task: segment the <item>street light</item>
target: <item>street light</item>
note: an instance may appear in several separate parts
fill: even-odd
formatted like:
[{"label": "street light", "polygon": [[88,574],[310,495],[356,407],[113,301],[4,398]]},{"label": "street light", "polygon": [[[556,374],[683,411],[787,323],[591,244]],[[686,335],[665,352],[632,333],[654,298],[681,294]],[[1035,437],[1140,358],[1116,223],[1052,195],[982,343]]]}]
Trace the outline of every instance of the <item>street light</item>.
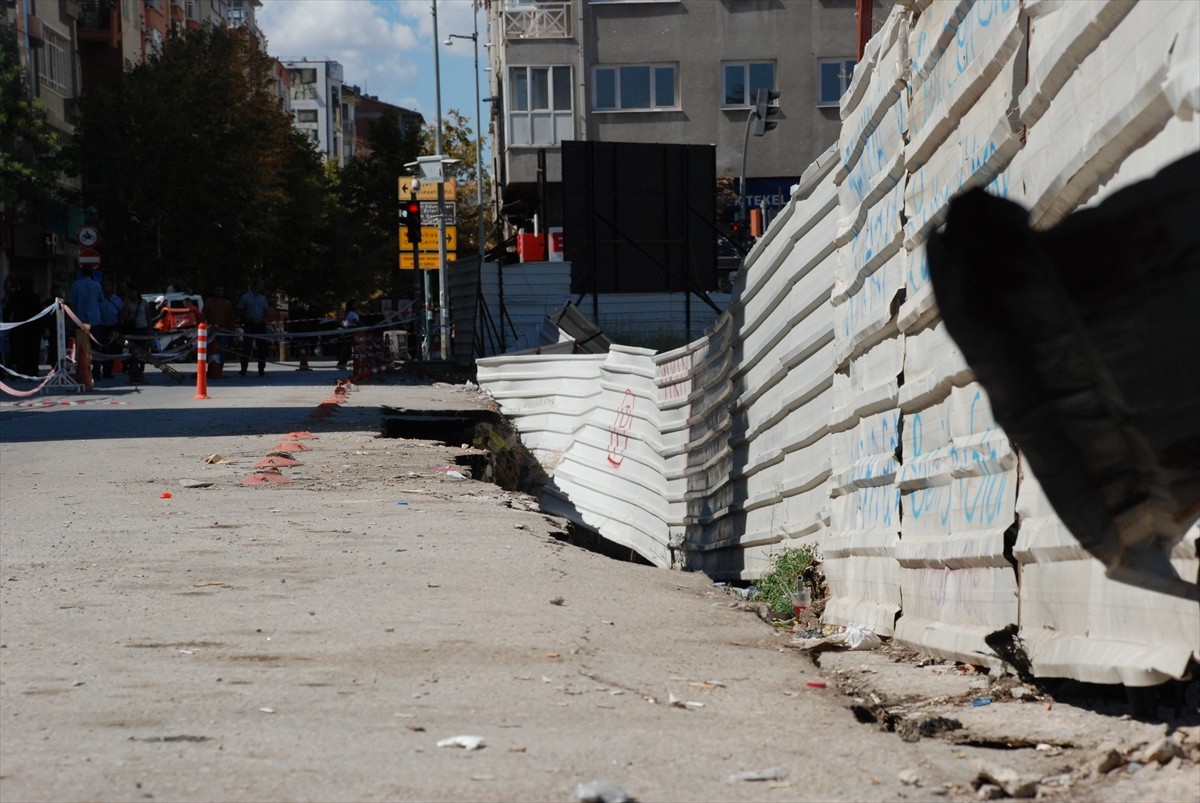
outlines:
[{"label": "street light", "polygon": [[482,137],[481,99],[479,77],[479,46],[478,19],[475,15],[475,31],[470,35],[449,34],[445,42],[447,47],[451,46],[455,38],[473,41],[474,48],[474,66],[476,110],[476,182],[478,233],[478,247],[480,262],[479,269],[482,273],[485,251],[485,227],[483,209]]},{"label": "street light", "polygon": [[[440,355],[443,360],[449,359],[449,333],[447,273],[446,256],[446,236],[444,183],[438,183],[437,188],[439,247],[439,261]],[[440,52],[437,46],[438,38],[438,23],[437,0],[432,0],[432,5],[436,102],[435,156],[440,161],[443,155],[443,141],[440,73]]]}]

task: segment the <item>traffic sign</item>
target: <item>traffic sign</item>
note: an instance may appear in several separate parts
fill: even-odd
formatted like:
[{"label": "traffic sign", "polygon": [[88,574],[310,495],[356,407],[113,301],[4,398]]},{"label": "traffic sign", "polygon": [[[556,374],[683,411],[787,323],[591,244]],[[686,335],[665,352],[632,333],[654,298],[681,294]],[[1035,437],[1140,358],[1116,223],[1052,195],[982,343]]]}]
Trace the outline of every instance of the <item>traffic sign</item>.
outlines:
[{"label": "traffic sign", "polygon": [[[438,253],[434,252],[421,252],[419,255],[419,268],[425,270],[435,270],[440,268],[439,257]],[[413,254],[411,249],[400,252],[399,263],[400,270],[413,270]]]},{"label": "traffic sign", "polygon": [[[420,242],[418,247],[419,251],[437,253],[439,249],[439,241],[438,226],[422,225]],[[446,226],[446,249],[448,254],[453,254],[457,249],[457,226]],[[406,231],[402,229],[399,233],[399,246],[402,253],[407,252],[411,253],[412,246],[407,240]]]},{"label": "traffic sign", "polygon": [[88,266],[95,268],[100,266],[101,262],[101,256],[97,250],[90,248],[84,248],[80,250],[77,262],[81,267]]},{"label": "traffic sign", "polygon": [[[417,199],[421,201],[437,201],[437,184],[432,182],[422,182],[417,192]],[[399,177],[398,182],[398,199],[402,201],[410,199],[413,177]],[[443,183],[444,191],[443,199],[447,201],[452,201],[456,199],[456,178],[450,177]]]},{"label": "traffic sign", "polygon": [[86,248],[90,248],[98,243],[99,237],[99,233],[97,228],[93,226],[82,226],[77,233],[77,242]]},{"label": "traffic sign", "polygon": [[[436,226],[439,217],[438,212],[438,203],[435,201],[423,201],[420,203],[421,211],[421,218],[424,223]],[[453,201],[446,201],[443,205],[447,227],[456,224],[456,203]]]}]

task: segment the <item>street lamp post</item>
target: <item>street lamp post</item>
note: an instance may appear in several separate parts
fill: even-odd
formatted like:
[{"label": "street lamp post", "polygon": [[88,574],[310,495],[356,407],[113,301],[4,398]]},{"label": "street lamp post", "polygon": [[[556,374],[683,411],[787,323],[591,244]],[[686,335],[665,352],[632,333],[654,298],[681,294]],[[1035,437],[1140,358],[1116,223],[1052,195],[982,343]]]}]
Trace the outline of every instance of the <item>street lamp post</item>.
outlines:
[{"label": "street lamp post", "polygon": [[[447,282],[445,204],[445,182],[438,182],[437,189],[439,245],[439,290],[440,358],[446,360],[449,356],[449,335],[450,329],[447,300],[448,296]],[[440,73],[440,57],[438,44],[437,0],[432,0],[436,99],[435,154],[440,161],[443,157],[443,141]]]},{"label": "street lamp post", "polygon": [[481,99],[479,77],[479,46],[478,19],[476,15],[475,20],[475,31],[470,35],[449,34],[445,42],[446,46],[451,46],[454,38],[473,41],[474,48],[475,89],[476,111],[476,197],[478,232],[478,248],[481,272],[485,254],[485,224],[483,210],[482,132]]}]

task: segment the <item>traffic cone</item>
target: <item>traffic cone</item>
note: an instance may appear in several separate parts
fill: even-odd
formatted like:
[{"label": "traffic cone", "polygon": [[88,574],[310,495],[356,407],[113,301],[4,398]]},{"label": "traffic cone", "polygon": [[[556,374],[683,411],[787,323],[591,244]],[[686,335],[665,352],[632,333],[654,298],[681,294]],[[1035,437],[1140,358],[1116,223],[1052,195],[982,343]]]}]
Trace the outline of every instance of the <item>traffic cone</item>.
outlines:
[{"label": "traffic cone", "polygon": [[301,345],[300,352],[300,363],[297,370],[302,371],[312,371],[308,363],[307,354],[307,347]]}]

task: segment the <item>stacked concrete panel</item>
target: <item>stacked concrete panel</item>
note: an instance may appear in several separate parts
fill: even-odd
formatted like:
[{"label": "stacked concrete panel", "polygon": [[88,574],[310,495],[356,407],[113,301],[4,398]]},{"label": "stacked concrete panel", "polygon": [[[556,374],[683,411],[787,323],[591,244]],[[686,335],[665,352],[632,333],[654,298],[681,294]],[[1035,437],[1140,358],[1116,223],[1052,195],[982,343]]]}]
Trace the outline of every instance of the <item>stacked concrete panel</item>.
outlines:
[{"label": "stacked concrete panel", "polygon": [[843,128],[839,143],[838,195],[840,204],[836,280],[829,299],[834,318],[834,374],[828,427],[831,434],[830,529],[822,543],[825,570],[832,598],[825,608],[826,621],[841,624],[859,623],[890,636],[901,604],[895,552],[900,524],[898,493],[894,485],[899,433],[896,403],[903,363],[903,340],[894,322],[896,307],[902,297],[904,169],[904,153],[907,118],[903,92],[910,67],[907,34],[911,14],[899,11],[890,15],[856,69],[853,83],[842,103]]},{"label": "stacked concrete panel", "polygon": [[897,640],[932,654],[976,663],[999,664],[984,637],[1017,621],[1017,572],[1005,548],[1015,521],[1016,454],[992,418],[986,399],[940,324],[922,246],[929,233],[943,222],[950,199],[964,188],[983,185],[996,194],[1008,195],[1006,168],[1022,144],[1013,108],[1024,78],[1023,19],[1016,0],[985,0],[973,3],[932,3],[918,15],[909,38],[912,57],[908,142],[905,151],[906,168],[904,241],[908,295],[897,317],[907,342],[904,366],[905,387],[898,397],[903,435],[898,486],[903,514],[897,556],[903,609],[895,631]]},{"label": "stacked concrete panel", "polygon": [[[1046,226],[1200,147],[1200,5],[1191,0],[1059,2],[1055,0],[911,0],[895,7],[868,49],[842,102],[843,132],[835,148],[809,169],[788,206],[747,258],[728,309],[702,338],[664,355],[623,347],[606,357],[518,358],[506,363],[481,361],[480,377],[551,465],[559,511],[661,564],[697,569],[724,579],[758,577],[779,549],[805,540],[820,543],[831,595],[824,614],[831,624],[861,623],[927,653],[1001,667],[986,637],[1015,623],[1035,674],[1141,686],[1180,676],[1200,651],[1200,609],[1192,602],[1112,582],[1059,521],[992,414],[988,400],[941,322],[925,259],[925,240],[944,220],[951,197],[966,187],[981,187],[1029,205],[1035,225]],[[1197,577],[1195,526],[1172,555],[1183,577]],[[545,410],[533,399],[549,393]]]},{"label": "stacked concrete panel", "polygon": [[552,476],[553,500],[568,500],[566,505],[551,505],[551,511],[579,521],[611,541],[631,548],[659,567],[673,566],[667,523],[666,485],[661,455],[661,431],[656,400],[655,373],[651,350],[613,345],[600,367],[600,391],[595,404]]},{"label": "stacked concrete panel", "polygon": [[502,355],[477,361],[477,378],[481,386],[486,387],[519,432],[523,442],[545,470],[552,473],[576,441],[579,430],[595,408],[600,391],[600,371],[606,355],[544,355]]},{"label": "stacked concrete panel", "polygon": [[[1020,96],[1020,118],[1028,127],[1028,145],[1010,168],[1025,187],[1036,224],[1053,225],[1082,202],[1095,203],[1123,186],[1148,177],[1167,164],[1200,148],[1200,5],[1193,3],[1029,3],[1032,31],[1029,50],[1030,82]],[[1036,675],[1070,677],[1091,682],[1147,686],[1180,676],[1191,657],[1200,655],[1200,615],[1194,602],[1107,580],[1101,563],[1086,553],[1058,519],[1028,468],[1021,477],[1017,506],[1021,521],[1014,554],[1021,567],[1020,635]],[[1195,525],[1172,552],[1172,563],[1183,578],[1198,577]]]}]

